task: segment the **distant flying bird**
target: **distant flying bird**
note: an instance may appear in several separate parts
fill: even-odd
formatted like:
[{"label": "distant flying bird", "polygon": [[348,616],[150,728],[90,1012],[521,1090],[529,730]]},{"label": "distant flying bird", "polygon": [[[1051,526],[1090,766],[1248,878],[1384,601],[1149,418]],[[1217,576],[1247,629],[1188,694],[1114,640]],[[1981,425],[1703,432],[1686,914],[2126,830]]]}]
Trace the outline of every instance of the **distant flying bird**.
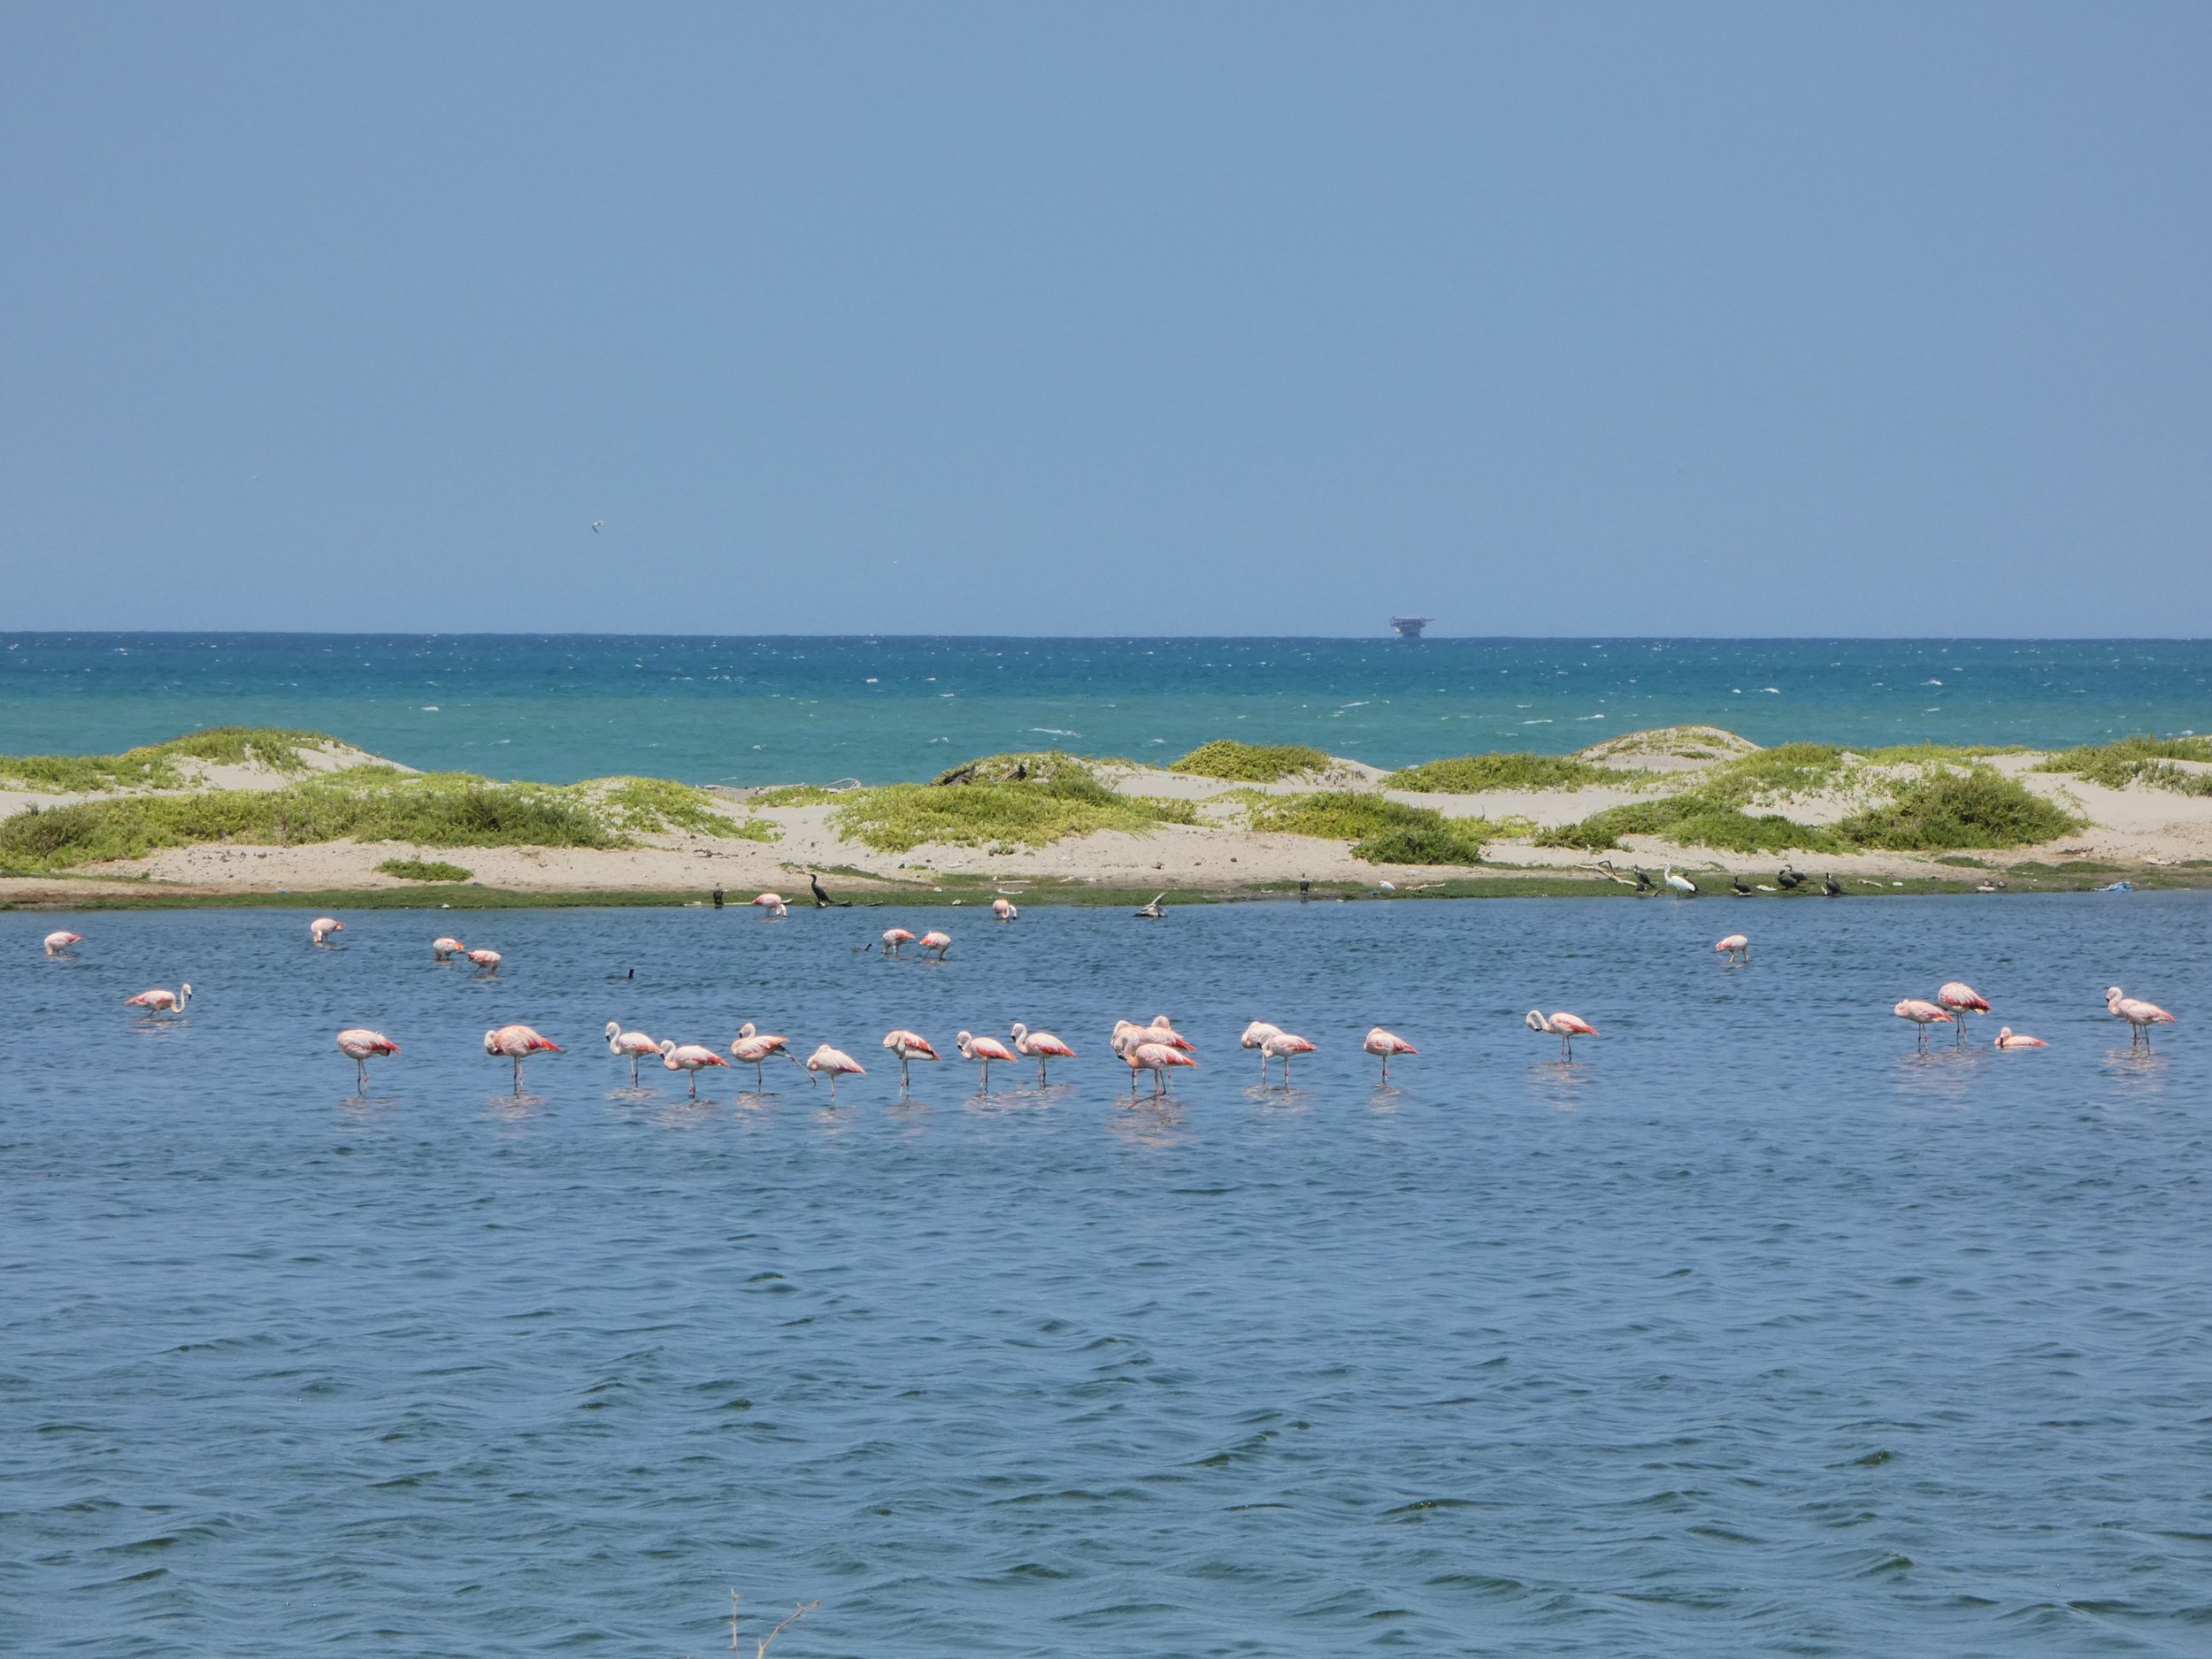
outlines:
[{"label": "distant flying bird", "polygon": [[334,1043],[340,1051],[357,1064],[357,1087],[359,1093],[365,1094],[365,1063],[371,1056],[398,1054],[401,1047],[375,1030],[365,1028],[349,1028],[338,1032]]},{"label": "distant flying bird", "polygon": [[186,981],[174,992],[160,987],[147,990],[127,999],[125,1005],[142,1007],[153,1012],[175,1014],[181,1013],[193,994],[193,987]]},{"label": "distant flying bird", "polygon": [[1041,1086],[1047,1081],[1047,1064],[1048,1057],[1076,1058],[1074,1050],[1054,1034],[1045,1031],[1032,1032],[1020,1021],[1011,1025],[1010,1033],[1016,1053],[1037,1058],[1039,1081]]},{"label": "distant flying bird", "polygon": [[1387,1085],[1390,1059],[1395,1056],[1418,1056],[1419,1049],[1383,1027],[1376,1026],[1368,1033],[1363,1043],[1363,1052],[1379,1057],[1382,1063],[1382,1081]]},{"label": "distant flying bird", "polygon": [[2149,1046],[2149,1027],[2156,1024],[2175,1023],[2175,1017],[2162,1008],[2142,1000],[2126,997],[2118,986],[2108,987],[2106,997],[2108,1012],[2130,1024],[2131,1027],[2131,1046]]},{"label": "distant flying bird", "polygon": [[64,930],[50,933],[44,937],[42,943],[45,955],[50,957],[58,956],[67,953],[73,945],[81,941],[82,935]]},{"label": "distant flying bird", "polygon": [[598,533],[603,529],[603,520],[594,520],[590,527],[594,533]]}]

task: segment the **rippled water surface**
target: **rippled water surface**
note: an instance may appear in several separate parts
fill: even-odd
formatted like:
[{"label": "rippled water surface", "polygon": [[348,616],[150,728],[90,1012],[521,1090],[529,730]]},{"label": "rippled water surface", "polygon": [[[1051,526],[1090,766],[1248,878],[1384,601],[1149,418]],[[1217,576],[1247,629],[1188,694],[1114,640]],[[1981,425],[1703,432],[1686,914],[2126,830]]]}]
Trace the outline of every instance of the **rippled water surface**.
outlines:
[{"label": "rippled water surface", "polygon": [[[468,916],[510,964],[495,981],[428,961],[438,913],[365,912],[322,952],[289,910],[91,915],[77,961],[38,957],[50,917],[0,916],[0,1647],[12,1653],[684,1655],[725,1651],[729,1586],[753,1609],[823,1600],[777,1655],[1532,1654],[2206,1654],[2212,1647],[2212,1294],[2202,895],[1921,899],[1506,902],[1187,908],[1150,926],[1117,912],[1033,910],[1009,928],[961,910],[943,966],[852,954],[896,912],[572,911]],[[850,1048],[874,1069],[828,1102],[797,1072],[712,1073],[697,1104],[663,1071],[638,1095],[597,1037],[607,1018],[725,1045],[738,1020]],[[1083,1052],[1048,1091],[948,1062],[901,1102],[877,1038],[891,1025],[1001,1031],[1016,1017],[1057,1029]],[[1889,1003],[1963,975],[2049,1050],[1916,1054]],[[1132,1103],[1102,1041],[1111,1018],[1165,1010],[1200,1046],[1167,1108]],[[1263,1015],[1322,1043],[1289,1087],[1263,1088],[1233,1033]],[[520,1100],[480,1034],[506,1019],[531,1020],[570,1048],[531,1064]],[[2143,1056],[2101,1008],[2112,979],[2182,1015]],[[360,1021],[403,1042],[359,1101],[330,1033]],[[1519,1018],[1532,1004],[1577,1010],[1603,1031],[1568,1067]],[[1376,1018],[1423,1047],[1381,1089],[1356,1043]],[[187,978],[201,991],[182,1020],[142,1021],[120,999]],[[1748,967],[1723,966],[1709,941],[1739,926],[1755,941]]]}]

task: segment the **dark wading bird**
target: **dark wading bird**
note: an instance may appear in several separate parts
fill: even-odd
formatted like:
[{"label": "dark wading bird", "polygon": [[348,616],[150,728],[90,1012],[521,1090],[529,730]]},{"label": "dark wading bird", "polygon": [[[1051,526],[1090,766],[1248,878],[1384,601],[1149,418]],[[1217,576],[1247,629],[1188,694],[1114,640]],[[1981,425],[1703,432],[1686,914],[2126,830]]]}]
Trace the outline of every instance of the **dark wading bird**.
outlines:
[{"label": "dark wading bird", "polygon": [[1752,895],[1753,889],[1745,883],[1740,875],[1732,875],[1732,892],[1737,895],[1748,896]]},{"label": "dark wading bird", "polygon": [[1823,890],[1827,896],[1839,896],[1844,895],[1845,889],[1833,874],[1830,873],[1823,877]]},{"label": "dark wading bird", "polygon": [[1793,890],[1802,885],[1806,878],[1790,864],[1786,862],[1778,873],[1777,881],[1784,890]]}]

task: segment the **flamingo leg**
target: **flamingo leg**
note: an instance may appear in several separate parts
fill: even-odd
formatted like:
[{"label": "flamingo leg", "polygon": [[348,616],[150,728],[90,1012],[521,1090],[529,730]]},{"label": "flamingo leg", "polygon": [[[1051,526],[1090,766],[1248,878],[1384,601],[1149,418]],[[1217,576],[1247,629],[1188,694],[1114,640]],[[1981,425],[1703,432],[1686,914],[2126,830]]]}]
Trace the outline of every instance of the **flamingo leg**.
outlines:
[{"label": "flamingo leg", "polygon": [[365,1062],[357,1061],[357,1089],[359,1094],[365,1095]]}]

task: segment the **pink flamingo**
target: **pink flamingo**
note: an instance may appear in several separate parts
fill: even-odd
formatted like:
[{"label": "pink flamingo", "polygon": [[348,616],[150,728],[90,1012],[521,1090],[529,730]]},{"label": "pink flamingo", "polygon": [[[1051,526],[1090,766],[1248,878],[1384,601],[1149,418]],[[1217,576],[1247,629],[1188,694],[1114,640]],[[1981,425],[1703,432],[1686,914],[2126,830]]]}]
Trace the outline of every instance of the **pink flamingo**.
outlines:
[{"label": "pink flamingo", "polygon": [[730,1048],[731,1054],[741,1064],[755,1064],[757,1091],[764,1087],[762,1067],[766,1057],[780,1053],[782,1056],[795,1065],[800,1064],[787,1046],[787,1039],[781,1035],[757,1033],[753,1022],[748,1022],[741,1026]]},{"label": "pink flamingo", "polygon": [[1748,937],[1741,933],[1732,933],[1716,941],[1714,948],[1717,952],[1725,954],[1732,964],[1747,963],[1749,949]]},{"label": "pink flamingo", "polygon": [[1018,918],[1018,911],[1015,904],[1002,895],[994,898],[990,907],[999,923],[1010,922]]},{"label": "pink flamingo", "polygon": [[563,1052],[561,1048],[542,1036],[527,1025],[511,1024],[486,1032],[483,1047],[487,1055],[509,1057],[512,1064],[514,1091],[518,1095],[521,1092],[524,1060],[532,1054],[544,1052]]},{"label": "pink flamingo", "polygon": [[1893,1006],[1893,1013],[1895,1017],[1913,1022],[1918,1029],[1917,1048],[1923,1053],[1927,1050],[1928,1027],[1935,1023],[1952,1023],[1952,1015],[1935,1004],[1922,999],[1902,999]]},{"label": "pink flamingo", "polygon": [[2044,1040],[2024,1033],[2016,1033],[2008,1026],[2002,1026],[1993,1044],[1997,1049],[2035,1048],[2049,1046]]},{"label": "pink flamingo", "polygon": [[885,931],[880,937],[886,956],[899,955],[902,946],[914,941],[917,935],[903,927],[895,926]]},{"label": "pink flamingo", "polygon": [[1571,1061],[1571,1041],[1575,1036],[1599,1036],[1599,1033],[1578,1015],[1558,1010],[1548,1017],[1533,1009],[1525,1018],[1525,1024],[1534,1032],[1559,1036],[1563,1058]]},{"label": "pink flamingo", "polygon": [[903,1094],[909,1087],[909,1066],[911,1060],[921,1059],[937,1063],[941,1057],[930,1043],[917,1033],[902,1027],[887,1033],[882,1040],[882,1046],[896,1054],[901,1062],[901,1087]]},{"label": "pink flamingo", "polygon": [[126,1000],[125,1005],[142,1007],[157,1013],[180,1014],[193,994],[193,987],[189,982],[183,982],[176,992],[159,987],[142,992]]},{"label": "pink flamingo", "polygon": [[1166,1093],[1166,1073],[1175,1068],[1195,1068],[1199,1064],[1188,1055],[1167,1043],[1147,1041],[1134,1046],[1128,1057],[1133,1074],[1133,1094],[1134,1090],[1134,1072],[1139,1070],[1149,1070],[1155,1077],[1154,1099]]},{"label": "pink flamingo", "polygon": [[671,1071],[682,1070],[689,1073],[689,1097],[696,1100],[696,1074],[699,1070],[710,1066],[726,1068],[729,1064],[711,1048],[699,1044],[679,1045],[672,1040],[664,1040],[659,1046],[664,1069]]},{"label": "pink flamingo", "polygon": [[1048,1057],[1077,1058],[1074,1050],[1053,1033],[1043,1031],[1031,1032],[1023,1023],[1015,1022],[1010,1030],[1014,1048],[1018,1054],[1037,1058],[1040,1086],[1047,1082],[1047,1065]]},{"label": "pink flamingo", "polygon": [[500,952],[488,948],[480,948],[465,951],[465,958],[485,973],[495,974],[503,960]]},{"label": "pink flamingo", "polygon": [[1291,1057],[1295,1055],[1316,1052],[1316,1045],[1309,1040],[1294,1033],[1282,1032],[1264,1041],[1262,1046],[1263,1079],[1266,1062],[1271,1058],[1279,1059],[1282,1064],[1284,1087],[1288,1087]]},{"label": "pink flamingo", "polygon": [[837,1080],[841,1075],[865,1075],[864,1068],[849,1055],[825,1043],[818,1047],[804,1064],[804,1069],[810,1073],[827,1073],[832,1079],[831,1104],[835,1104]]},{"label": "pink flamingo", "polygon": [[450,936],[440,936],[431,942],[434,960],[440,962],[449,961],[456,956],[464,954],[467,949],[462,941]]},{"label": "pink flamingo", "polygon": [[[1260,1049],[1267,1040],[1282,1034],[1281,1028],[1271,1023],[1256,1020],[1248,1025],[1240,1038],[1240,1047],[1248,1049]],[[1264,1085],[1268,1062],[1266,1055],[1263,1051],[1262,1063],[1262,1080]]]},{"label": "pink flamingo", "polygon": [[956,1045],[964,1058],[980,1063],[982,1067],[982,1091],[987,1093],[989,1065],[995,1062],[1011,1064],[1018,1057],[1006,1045],[993,1038],[974,1036],[964,1030],[956,1033]]},{"label": "pink flamingo", "polygon": [[357,1087],[358,1093],[365,1094],[365,1062],[373,1056],[396,1055],[401,1052],[400,1046],[373,1029],[349,1028],[338,1032],[334,1044],[340,1051],[357,1064]]},{"label": "pink flamingo", "polygon": [[618,1021],[609,1021],[604,1028],[610,1052],[618,1057],[629,1057],[632,1063],[634,1089],[640,1087],[639,1065],[641,1057],[647,1055],[659,1056],[661,1050],[660,1042],[641,1030],[624,1031]]},{"label": "pink flamingo", "polygon": [[926,955],[933,952],[940,963],[945,959],[952,941],[949,934],[944,932],[933,930],[924,934],[919,941],[921,949]]},{"label": "pink flamingo", "polygon": [[2131,1024],[2131,1046],[2149,1047],[2149,1029],[2153,1025],[2175,1023],[2175,1017],[2162,1008],[2145,1001],[2124,996],[2120,987],[2113,986],[2105,993],[2108,1013]]},{"label": "pink flamingo", "polygon": [[310,926],[311,943],[316,946],[325,945],[333,933],[345,930],[342,922],[330,917],[319,917],[311,921]]},{"label": "pink flamingo", "polygon": [[1395,1056],[1418,1056],[1419,1049],[1383,1027],[1376,1026],[1367,1033],[1363,1045],[1365,1053],[1379,1057],[1382,1063],[1382,1082],[1387,1084],[1390,1060]]},{"label": "pink flamingo", "polygon": [[1962,1044],[1967,1039],[1967,1016],[1972,1013],[1988,1013],[1991,1004],[1970,987],[1962,982],[1952,981],[1939,987],[1936,1000],[1937,1003],[1953,1015],[1956,1025],[1958,1041]]},{"label": "pink flamingo", "polygon": [[773,892],[764,892],[750,901],[753,905],[761,909],[764,920],[772,918],[784,918],[787,913],[787,902],[782,896]]},{"label": "pink flamingo", "polygon": [[1170,1046],[1187,1052],[1194,1052],[1193,1045],[1173,1028],[1168,1016],[1162,1014],[1155,1017],[1148,1025],[1141,1028],[1148,1041],[1164,1042]]},{"label": "pink flamingo", "polygon": [[73,932],[59,930],[45,935],[42,943],[45,955],[50,957],[60,956],[82,940],[82,936]]}]

